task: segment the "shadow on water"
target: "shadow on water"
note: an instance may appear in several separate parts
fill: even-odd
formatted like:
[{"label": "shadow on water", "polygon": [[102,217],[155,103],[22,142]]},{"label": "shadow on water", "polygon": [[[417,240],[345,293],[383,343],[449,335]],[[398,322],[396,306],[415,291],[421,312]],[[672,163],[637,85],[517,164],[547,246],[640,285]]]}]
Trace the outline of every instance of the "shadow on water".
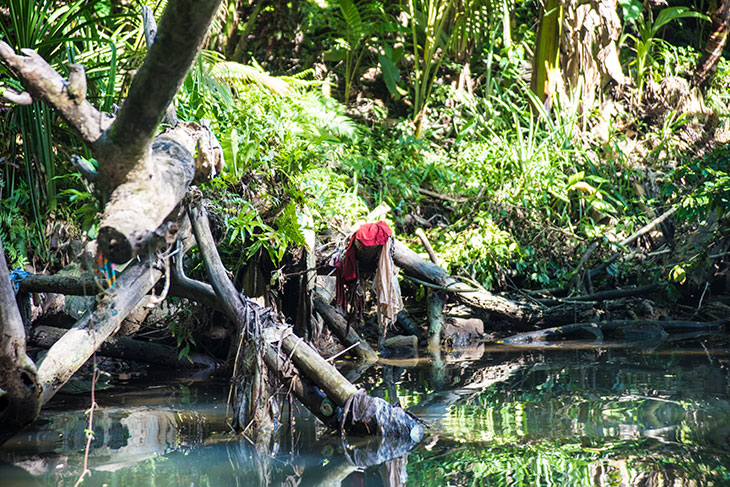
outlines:
[{"label": "shadow on water", "polygon": [[[727,349],[686,349],[640,350],[586,347],[555,350],[519,350],[483,345],[457,351],[444,351],[441,360],[392,360],[364,371],[350,365],[350,375],[373,394],[400,402],[428,424],[425,439],[411,451],[412,445],[385,445],[373,437],[345,443],[302,411],[297,414],[292,448],[261,454],[247,440],[231,436],[225,423],[226,386],[179,380],[131,383],[98,394],[90,467],[93,473],[82,485],[134,486],[371,485],[559,485],[563,486],[650,485],[730,485],[730,403]],[[0,466],[1,485],[73,486],[82,468],[88,397],[61,396],[44,411],[40,420],[0,449],[5,465]]]}]

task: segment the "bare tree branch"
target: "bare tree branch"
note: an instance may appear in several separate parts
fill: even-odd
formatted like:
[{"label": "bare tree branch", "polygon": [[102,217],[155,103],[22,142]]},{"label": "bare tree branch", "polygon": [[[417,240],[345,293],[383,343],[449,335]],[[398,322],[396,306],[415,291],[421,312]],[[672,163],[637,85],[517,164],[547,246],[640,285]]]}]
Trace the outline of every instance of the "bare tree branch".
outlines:
[{"label": "bare tree branch", "polygon": [[97,148],[106,163],[100,167],[100,174],[112,187],[116,187],[145,155],[149,149],[163,115],[173,99],[198,53],[212,19],[218,8],[220,0],[172,0],[168,4],[161,20],[155,41],[150,47],[148,55],[132,81],[128,96],[121,108],[116,120],[110,129],[97,143]]},{"label": "bare tree branch", "polygon": [[68,87],[72,85],[59,74],[41,57],[35,51],[28,49],[21,49],[23,55],[19,55],[6,43],[0,40],[0,56],[11,70],[22,80],[25,88],[30,94],[34,100],[47,100],[71,126],[75,128],[86,142],[92,143],[98,140],[111,121],[107,115],[101,113],[85,99],[85,89],[82,97],[73,93],[73,89],[69,92]]}]

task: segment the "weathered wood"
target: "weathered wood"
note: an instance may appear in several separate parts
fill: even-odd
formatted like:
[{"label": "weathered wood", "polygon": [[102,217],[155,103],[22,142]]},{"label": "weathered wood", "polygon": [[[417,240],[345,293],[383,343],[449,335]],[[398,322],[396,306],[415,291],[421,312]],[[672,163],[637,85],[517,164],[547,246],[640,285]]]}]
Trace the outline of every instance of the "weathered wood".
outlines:
[{"label": "weathered wood", "polygon": [[[123,337],[109,337],[101,345],[97,351],[99,355],[146,363],[164,367],[183,368],[213,368],[217,366],[216,362],[209,356],[198,353],[191,353],[186,357],[178,358],[178,351],[175,347]],[[41,325],[33,328],[29,335],[29,343],[44,348],[50,348],[66,333],[65,329]]]},{"label": "weathered wood", "polygon": [[302,378],[295,366],[287,367],[288,358],[278,354],[273,347],[267,347],[264,351],[264,359],[267,366],[270,370],[274,371],[277,377],[286,388],[287,391],[291,391],[297,399],[319,419],[324,424],[333,429],[338,427],[337,421],[338,409],[324,394],[321,390],[317,389],[309,380]]},{"label": "weathered wood", "polygon": [[15,302],[15,297],[10,280],[3,247],[0,241],[0,371],[0,421],[0,445],[37,417],[41,406],[40,396],[41,388],[38,380],[36,366],[26,354],[25,332],[21,316]]},{"label": "weathered wood", "polygon": [[715,7],[711,12],[711,17],[712,23],[710,29],[710,34],[703,50],[703,54],[692,79],[692,85],[706,90],[710,85],[715,75],[719,62],[723,56],[723,52],[730,34],[730,0],[719,0],[715,3]]},{"label": "weathered wood", "polygon": [[178,254],[175,258],[175,262],[171,269],[171,295],[188,299],[216,309],[221,309],[222,306],[213,288],[210,284],[206,283],[190,278],[185,274],[183,266],[183,254]]},{"label": "weathered wood", "polygon": [[170,0],[160,23],[159,32],[144,62],[133,79],[128,96],[113,123],[85,100],[86,84],[82,66],[69,66],[71,73],[67,82],[33,51],[23,50],[24,56],[18,56],[6,43],[0,43],[0,55],[17,75],[35,99],[48,101],[90,145],[99,165],[96,187],[107,201],[99,228],[98,244],[105,257],[115,264],[127,262],[152,240],[158,231],[163,238],[170,228],[160,228],[186,192],[195,172],[194,156],[198,139],[210,134],[191,122],[157,137],[157,130],[165,109],[169,106],[199,50],[221,0]]},{"label": "weathered wood", "polygon": [[497,341],[502,344],[525,347],[535,344],[544,344],[551,341],[565,340],[582,332],[586,332],[599,344],[604,340],[604,334],[610,332],[618,332],[625,331],[625,334],[632,334],[641,337],[636,342],[641,343],[644,336],[640,333],[642,329],[650,331],[655,330],[662,334],[662,341],[671,332],[679,330],[715,330],[730,323],[730,319],[709,322],[673,321],[649,320],[614,320],[576,323],[513,335]]},{"label": "weathered wood", "polygon": [[75,98],[67,88],[70,84],[41,57],[35,51],[28,49],[21,49],[23,55],[19,55],[6,43],[0,40],[0,56],[6,64],[23,82],[24,88],[31,94],[34,101],[44,100],[51,104],[55,109],[81,136],[88,143],[95,143],[110,125],[112,120],[109,116],[100,112],[85,99],[86,92],[83,93],[83,99]]},{"label": "weathered wood", "polygon": [[[147,49],[149,50],[156,38],[158,29],[152,10],[147,5],[143,5],[142,10],[143,27]],[[168,106],[165,113],[164,123],[173,127],[177,125],[178,120],[173,100]]]},{"label": "weathered wood", "polygon": [[465,303],[488,311],[509,321],[526,323],[533,322],[543,316],[543,310],[532,303],[517,303],[508,299],[495,295],[483,289],[477,289],[459,281],[450,275],[442,268],[421,258],[413,251],[400,242],[396,240],[394,247],[394,261],[403,271],[406,276],[412,276],[423,281],[435,284],[452,291]]},{"label": "weathered wood", "polygon": [[663,283],[657,283],[641,286],[601,291],[588,295],[569,297],[557,301],[560,302],[568,302],[577,301],[590,302],[588,301],[600,302],[633,296],[641,296],[660,292],[666,289],[667,285]]},{"label": "weathered wood", "polygon": [[366,362],[378,361],[378,355],[366,341],[362,339],[352,327],[348,325],[346,319],[333,307],[329,305],[324,297],[315,292],[312,295],[314,310],[321,316],[325,323],[343,345],[349,347],[354,345],[353,350]]},{"label": "weathered wood", "polygon": [[[84,276],[29,274],[19,284],[19,293],[54,293],[66,295],[87,296],[94,296],[106,290],[106,283],[90,275]],[[188,277],[183,273],[181,259],[176,259],[176,263],[171,269],[171,284],[169,295],[175,297],[185,298],[213,308],[220,309],[221,305],[211,285]]]},{"label": "weathered wood", "polygon": [[443,313],[444,303],[443,297],[436,291],[429,291],[428,300],[428,321],[429,325],[428,336],[428,349],[431,354],[434,355],[440,352],[441,342],[441,336],[444,323]]},{"label": "weathered wood", "polygon": [[416,235],[420,240],[423,246],[427,252],[432,263],[437,264],[435,265],[441,266],[441,263],[436,253],[430,243],[423,229],[418,227],[415,232]]},{"label": "weathered wood", "polygon": [[128,174],[139,166],[140,162],[145,160],[161,119],[177,92],[197,55],[210,24],[220,4],[220,0],[170,0],[161,19],[155,41],[150,47],[145,60],[133,79],[127,96],[112,127],[99,140],[94,147],[103,162],[99,167],[100,179],[105,182],[102,191],[108,193],[124,181],[129,180]]},{"label": "weathered wood", "polygon": [[177,227],[168,225],[164,227],[159,226],[176,208],[186,193],[195,175],[195,162],[193,158],[197,142],[197,134],[200,130],[200,126],[193,122],[180,124],[175,128],[156,138],[152,144],[151,153],[135,170],[129,173],[125,182],[116,187],[112,193],[101,218],[97,240],[99,248],[107,259],[116,264],[125,263],[147,246],[151,245],[153,239],[169,242],[174,240]]},{"label": "weathered wood", "polygon": [[19,283],[19,293],[54,293],[67,295],[88,296],[95,295],[103,291],[106,287],[106,283],[95,279],[93,275],[80,276],[59,275],[29,274]]},{"label": "weathered wood", "polygon": [[339,406],[344,406],[350,397],[358,392],[358,388],[352,384],[331,364],[323,359],[312,347],[292,333],[282,336],[281,344],[283,351],[290,356],[299,370],[319,387]]},{"label": "weathered wood", "polygon": [[121,323],[137,304],[152,288],[162,275],[161,271],[151,266],[149,261],[137,261],[127,267],[118,277],[114,288],[106,293],[97,303],[96,308],[88,312],[59,340],[50,348],[46,356],[38,365],[38,378],[43,387],[42,400],[44,404],[49,401],[62,385],[83,365],[108,337],[117,331]]}]

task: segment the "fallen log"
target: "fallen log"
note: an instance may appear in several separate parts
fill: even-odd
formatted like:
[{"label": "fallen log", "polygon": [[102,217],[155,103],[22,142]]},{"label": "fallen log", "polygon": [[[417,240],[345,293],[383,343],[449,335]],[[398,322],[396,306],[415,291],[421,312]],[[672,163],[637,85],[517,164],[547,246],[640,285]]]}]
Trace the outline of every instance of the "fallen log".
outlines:
[{"label": "fallen log", "polygon": [[362,358],[366,362],[378,361],[378,355],[367,342],[359,336],[352,326],[348,326],[346,319],[333,307],[328,304],[326,300],[321,294],[314,292],[312,298],[314,309],[322,318],[327,326],[335,335],[342,344],[348,347],[353,347],[354,352]]},{"label": "fallen log", "polygon": [[394,247],[394,261],[403,271],[406,277],[411,276],[423,281],[434,284],[452,292],[464,303],[486,310],[512,322],[531,323],[538,321],[543,317],[545,310],[531,303],[519,303],[493,294],[483,289],[477,289],[462,282],[450,275],[441,267],[420,257],[413,251],[400,242],[396,240]]},{"label": "fallen log", "polygon": [[[19,294],[26,293],[51,293],[80,296],[94,296],[104,292],[107,288],[106,281],[97,279],[91,275],[83,276],[28,274],[19,284]],[[210,284],[195,280],[186,276],[182,268],[182,257],[175,259],[175,265],[171,267],[171,284],[168,296],[185,298],[219,310],[221,306],[213,289]]]},{"label": "fallen log", "polygon": [[[99,355],[151,364],[164,367],[181,368],[214,368],[219,365],[209,356],[199,353],[190,353],[186,357],[178,358],[177,348],[165,345],[122,337],[109,337],[101,345],[97,351]],[[29,343],[44,348],[51,348],[68,330],[49,326],[41,325],[33,328],[29,335]]]},{"label": "fallen log", "polygon": [[537,325],[555,325],[590,319],[594,313],[594,302],[574,300],[565,302],[557,306],[549,307],[540,304],[537,300],[529,301],[516,301],[495,295],[482,288],[476,288],[462,282],[450,275],[442,268],[420,257],[413,251],[400,242],[396,240],[394,247],[394,261],[403,271],[405,277],[430,286],[442,291],[451,292],[461,301],[466,304],[489,312],[498,318],[504,319],[518,326],[525,327],[533,327]]},{"label": "fallen log", "polygon": [[[226,314],[237,326],[240,334],[247,334],[246,338],[264,340],[256,347],[264,347],[264,357],[270,354],[266,347],[279,353],[279,348],[290,359],[298,374],[311,380],[334,404],[344,408],[340,427],[343,431],[377,433],[385,437],[408,439],[412,442],[420,441],[422,429],[419,423],[402,409],[393,407],[380,398],[372,398],[345,379],[340,372],[293,332],[292,328],[268,310],[261,307],[236,291],[218,255],[215,242],[210,231],[207,216],[199,200],[194,200],[188,207],[188,213],[209,278]],[[286,375],[278,366],[272,369],[276,376]],[[252,325],[261,329],[260,334],[249,333]],[[278,359],[274,364],[271,358],[265,361],[267,367],[279,364]]]},{"label": "fallen log", "polygon": [[151,262],[139,260],[131,264],[118,276],[114,288],[108,291],[97,302],[96,308],[88,312],[50,348],[47,354],[38,366],[38,377],[43,389],[42,396],[43,404],[47,403],[64,383],[83,365],[108,337],[117,331],[121,323],[137,304],[152,288],[162,275],[162,271],[152,266]]},{"label": "fallen log", "polygon": [[661,342],[668,337],[670,332],[690,330],[694,333],[700,330],[707,331],[715,330],[730,323],[728,319],[711,322],[641,320],[613,320],[598,322],[575,323],[567,325],[518,334],[500,340],[496,343],[522,347],[543,346],[548,343],[554,343],[560,341],[574,339],[592,338],[594,344],[603,344],[605,336],[609,332],[620,335],[623,340],[633,336],[635,344],[642,344],[649,340],[657,339]]}]

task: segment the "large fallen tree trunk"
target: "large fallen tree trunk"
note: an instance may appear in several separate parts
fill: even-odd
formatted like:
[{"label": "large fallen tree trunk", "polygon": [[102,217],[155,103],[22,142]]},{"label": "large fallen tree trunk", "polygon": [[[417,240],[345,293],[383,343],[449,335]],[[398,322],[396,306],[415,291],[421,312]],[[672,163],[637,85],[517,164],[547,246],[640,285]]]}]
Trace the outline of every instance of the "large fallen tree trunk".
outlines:
[{"label": "large fallen tree trunk", "polygon": [[[279,366],[280,351],[293,363],[286,367],[295,367],[296,375],[308,377],[325,394],[334,405],[343,408],[341,428],[348,431],[360,433],[367,432],[393,438],[402,438],[413,442],[421,439],[422,429],[416,420],[402,409],[393,407],[380,398],[372,398],[349,382],[334,366],[326,361],[302,339],[294,335],[292,327],[279,320],[269,311],[262,308],[238,292],[229,278],[217,252],[215,242],[210,231],[207,216],[199,200],[188,205],[188,213],[211,283],[228,317],[237,325],[239,334],[248,335],[248,339],[263,338],[264,357],[269,357],[265,362],[277,376],[287,376],[287,371]],[[259,338],[249,332],[253,321],[264,329]],[[321,409],[312,411],[317,415],[322,415]],[[305,402],[305,406],[312,406]]]}]

